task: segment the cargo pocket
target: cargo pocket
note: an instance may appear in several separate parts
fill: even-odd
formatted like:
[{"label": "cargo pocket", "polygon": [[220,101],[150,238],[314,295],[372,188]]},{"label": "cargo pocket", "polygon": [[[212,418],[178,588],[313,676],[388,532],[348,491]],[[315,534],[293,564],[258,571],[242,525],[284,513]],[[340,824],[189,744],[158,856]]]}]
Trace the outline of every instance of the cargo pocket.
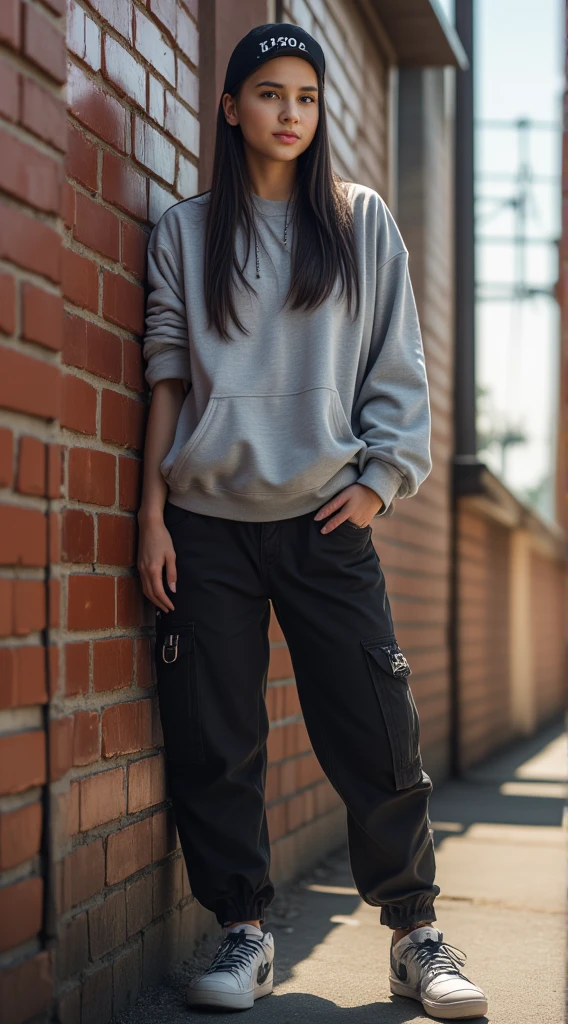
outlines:
[{"label": "cargo pocket", "polygon": [[411,673],[410,667],[393,634],[389,636],[362,640],[372,678],[384,718],[392,755],[396,790],[407,788],[420,781],[422,774],[422,760],[420,750],[420,726],[417,708],[407,678]]},{"label": "cargo pocket", "polygon": [[160,716],[164,740],[165,757],[172,762],[204,762],[204,754],[201,730],[197,667],[195,647],[194,624],[172,625],[163,621],[164,617],[160,613],[157,617],[155,659]]}]

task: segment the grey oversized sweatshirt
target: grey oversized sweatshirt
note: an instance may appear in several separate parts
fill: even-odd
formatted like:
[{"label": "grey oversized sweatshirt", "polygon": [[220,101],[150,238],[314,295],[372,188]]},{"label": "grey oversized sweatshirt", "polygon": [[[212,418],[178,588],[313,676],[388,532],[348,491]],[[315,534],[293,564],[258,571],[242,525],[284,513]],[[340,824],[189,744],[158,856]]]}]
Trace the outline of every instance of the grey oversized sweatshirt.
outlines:
[{"label": "grey oversized sweatshirt", "polygon": [[[209,192],[171,206],[152,229],[148,251],[148,293],[143,354],[147,363],[145,376],[150,389],[163,378],[181,378],[191,383],[178,419],[174,440],[160,467],[173,503],[194,512],[238,520],[267,521],[300,515],[317,509],[354,481],[367,485],[385,502],[376,515],[393,515],[395,498],[412,497],[431,470],[429,393],[421,334],[408,268],[408,253],[394,218],[378,193],[369,187],[350,182],[361,290],[360,314],[354,319],[337,282],[331,295],[316,311],[281,309],[289,285],[294,225],[288,224],[287,249],[283,243],[286,203],[253,196],[258,233],[267,250],[259,246],[260,279],[256,278],[254,238],[245,272],[258,294],[249,295],[241,285],[234,292],[238,315],[250,333],[246,337],[228,320],[232,341],[222,341],[215,329],[207,329],[203,287],[204,231]],[[240,263],[245,258],[244,238],[239,228],[236,245]]]}]

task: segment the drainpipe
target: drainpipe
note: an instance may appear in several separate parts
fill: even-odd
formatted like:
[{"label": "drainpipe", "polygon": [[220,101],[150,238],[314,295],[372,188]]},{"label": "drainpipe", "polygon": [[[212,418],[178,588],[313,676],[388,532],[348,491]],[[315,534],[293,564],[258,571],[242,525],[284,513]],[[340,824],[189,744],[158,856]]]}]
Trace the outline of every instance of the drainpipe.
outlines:
[{"label": "drainpipe", "polygon": [[474,222],[474,64],[473,43],[474,27],[473,0],[455,0],[455,27],[470,63],[467,70],[456,70],[455,174],[455,260],[455,332],[454,419],[455,454],[452,493],[451,561],[450,586],[450,665],[451,681],[450,704],[451,731],[450,740],[450,773],[457,777],[462,773],[461,750],[459,624],[458,500],[456,490],[456,468],[460,464],[476,461],[477,444],[476,431],[475,360],[475,245]]}]

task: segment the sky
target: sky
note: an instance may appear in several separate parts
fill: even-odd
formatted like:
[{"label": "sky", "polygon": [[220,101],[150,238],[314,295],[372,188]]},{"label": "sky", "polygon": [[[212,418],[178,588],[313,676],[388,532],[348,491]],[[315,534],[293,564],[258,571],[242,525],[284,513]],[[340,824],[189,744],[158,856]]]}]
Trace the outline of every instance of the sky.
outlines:
[{"label": "sky", "polygon": [[[524,158],[529,176],[560,176],[564,45],[564,0],[474,0],[475,33],[474,44],[476,142],[476,208],[478,240],[481,235],[508,239],[515,231],[515,213],[509,201],[520,192],[515,179],[495,179],[489,175],[516,175],[519,167],[519,130],[503,127],[489,128],[487,120],[515,121],[522,117],[558,125],[554,130],[530,130],[526,136]],[[484,449],[479,455],[519,497],[533,501],[545,516],[554,517],[554,468],[558,406],[559,316],[557,305],[545,294],[522,301],[478,301],[476,315],[476,382],[486,393],[478,402],[478,427],[480,431],[512,429],[525,435],[527,441],[508,447],[504,464],[500,446]],[[509,293],[519,274],[519,253],[512,244],[476,244],[476,277],[481,296]],[[558,239],[561,227],[560,180],[528,183],[526,229],[533,238]],[[557,278],[557,249],[552,244],[526,246],[524,278],[527,285],[548,288]],[[438,0],[439,4],[453,20],[454,0]]]}]

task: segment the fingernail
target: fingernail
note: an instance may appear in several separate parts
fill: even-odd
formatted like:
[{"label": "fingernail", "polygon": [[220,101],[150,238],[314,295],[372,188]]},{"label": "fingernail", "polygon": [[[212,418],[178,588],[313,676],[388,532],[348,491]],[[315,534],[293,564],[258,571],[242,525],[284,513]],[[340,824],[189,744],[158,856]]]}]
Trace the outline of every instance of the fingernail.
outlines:
[{"label": "fingernail", "polygon": [[169,587],[172,592],[176,592],[176,584],[177,583],[173,582],[169,584]]}]

